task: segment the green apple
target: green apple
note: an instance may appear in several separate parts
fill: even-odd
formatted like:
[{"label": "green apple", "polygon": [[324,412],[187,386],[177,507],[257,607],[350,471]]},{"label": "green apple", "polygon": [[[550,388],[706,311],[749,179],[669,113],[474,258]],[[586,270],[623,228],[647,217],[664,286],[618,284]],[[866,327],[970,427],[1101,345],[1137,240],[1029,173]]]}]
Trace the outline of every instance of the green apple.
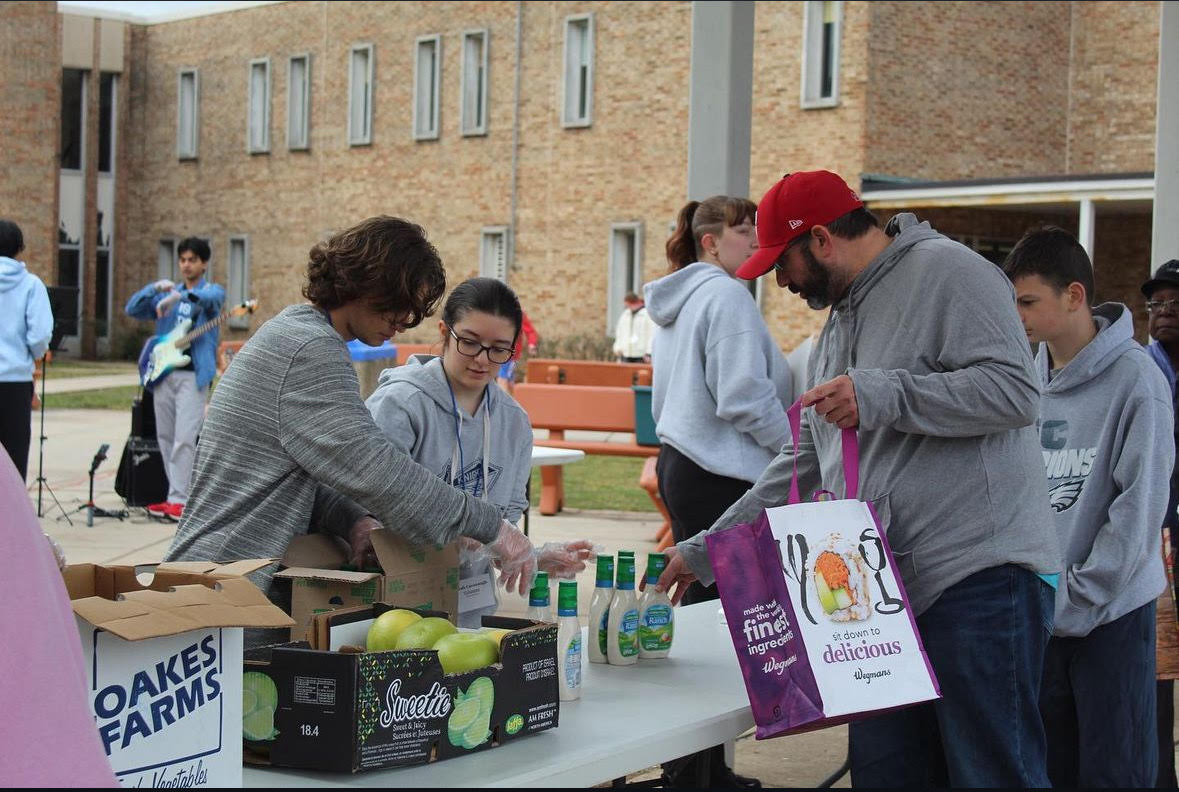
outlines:
[{"label": "green apple", "polygon": [[421,616],[413,611],[402,609],[393,609],[385,612],[378,617],[369,628],[366,639],[366,651],[386,651],[394,649],[398,638],[405,628],[422,620]]},{"label": "green apple", "polygon": [[398,650],[421,649],[432,649],[441,637],[457,633],[457,628],[444,618],[438,617],[426,617],[405,627],[397,638],[394,648]]},{"label": "green apple", "polygon": [[433,648],[437,651],[444,673],[448,674],[465,672],[493,664],[498,660],[498,649],[492,638],[480,633],[454,633],[440,638]]},{"label": "green apple", "polygon": [[502,640],[506,635],[510,634],[512,630],[497,628],[483,628],[482,633],[484,635],[495,641],[497,647],[502,647]]}]

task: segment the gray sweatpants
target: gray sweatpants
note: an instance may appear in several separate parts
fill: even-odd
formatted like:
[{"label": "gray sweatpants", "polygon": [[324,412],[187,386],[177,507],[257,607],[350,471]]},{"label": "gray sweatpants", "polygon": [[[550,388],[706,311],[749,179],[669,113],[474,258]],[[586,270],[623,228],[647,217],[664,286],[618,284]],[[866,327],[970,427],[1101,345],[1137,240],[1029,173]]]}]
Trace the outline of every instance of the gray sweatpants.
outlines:
[{"label": "gray sweatpants", "polygon": [[189,369],[172,372],[156,385],[153,392],[157,437],[169,483],[168,502],[186,504],[195,454],[196,441],[204,419],[207,389],[197,389],[195,381],[195,373]]}]

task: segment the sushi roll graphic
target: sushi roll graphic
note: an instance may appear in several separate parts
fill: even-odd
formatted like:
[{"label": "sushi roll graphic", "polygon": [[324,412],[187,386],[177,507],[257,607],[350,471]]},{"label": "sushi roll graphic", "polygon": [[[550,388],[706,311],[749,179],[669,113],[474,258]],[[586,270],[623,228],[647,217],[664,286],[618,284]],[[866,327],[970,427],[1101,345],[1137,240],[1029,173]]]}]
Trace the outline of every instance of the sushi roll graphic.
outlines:
[{"label": "sushi roll graphic", "polygon": [[849,541],[837,534],[832,534],[817,548],[818,552],[814,559],[812,574],[816,594],[825,614],[833,621],[842,622],[867,620],[871,613],[870,598],[866,573],[862,560]]}]

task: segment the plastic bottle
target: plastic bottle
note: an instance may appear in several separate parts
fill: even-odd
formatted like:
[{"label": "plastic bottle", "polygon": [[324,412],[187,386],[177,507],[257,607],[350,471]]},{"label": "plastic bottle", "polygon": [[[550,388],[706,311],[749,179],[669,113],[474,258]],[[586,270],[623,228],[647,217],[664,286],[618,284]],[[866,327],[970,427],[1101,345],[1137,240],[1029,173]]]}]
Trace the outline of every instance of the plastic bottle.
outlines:
[{"label": "plastic bottle", "polygon": [[671,649],[674,632],[674,611],[669,595],[665,592],[656,592],[655,585],[666,566],[666,555],[659,553],[649,553],[646,574],[646,588],[641,596],[639,604],[639,656],[643,659],[658,659],[667,657]]},{"label": "plastic bottle", "polygon": [[614,591],[614,558],[609,555],[598,555],[595,587],[591,600],[588,617],[588,658],[591,663],[607,663],[608,614]]},{"label": "plastic bottle", "polygon": [[582,667],[582,636],[580,622],[577,615],[577,581],[560,581],[558,588],[558,623],[557,646],[559,697],[561,701],[571,701],[581,698]]},{"label": "plastic bottle", "polygon": [[617,586],[612,599],[608,619],[607,659],[611,665],[630,665],[638,662],[638,604],[635,589],[635,559],[620,552],[618,560]]},{"label": "plastic bottle", "polygon": [[552,622],[553,618],[550,603],[550,594],[547,572],[541,571],[537,573],[529,596],[529,605],[524,618],[545,622]]}]

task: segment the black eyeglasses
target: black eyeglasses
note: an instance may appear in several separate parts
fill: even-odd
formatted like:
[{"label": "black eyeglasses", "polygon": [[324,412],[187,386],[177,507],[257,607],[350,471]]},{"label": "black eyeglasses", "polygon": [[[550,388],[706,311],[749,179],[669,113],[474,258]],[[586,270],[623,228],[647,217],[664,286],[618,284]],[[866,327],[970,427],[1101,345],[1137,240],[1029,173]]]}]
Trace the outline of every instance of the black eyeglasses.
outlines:
[{"label": "black eyeglasses", "polygon": [[1175,313],[1179,312],[1179,300],[1173,299],[1160,301],[1150,300],[1145,303],[1147,311],[1151,313]]},{"label": "black eyeglasses", "polygon": [[472,339],[460,337],[448,326],[448,331],[456,342],[456,348],[459,353],[470,358],[477,358],[482,352],[486,352],[489,362],[497,364],[507,363],[512,357],[514,353],[514,349],[497,346],[486,346]]}]

